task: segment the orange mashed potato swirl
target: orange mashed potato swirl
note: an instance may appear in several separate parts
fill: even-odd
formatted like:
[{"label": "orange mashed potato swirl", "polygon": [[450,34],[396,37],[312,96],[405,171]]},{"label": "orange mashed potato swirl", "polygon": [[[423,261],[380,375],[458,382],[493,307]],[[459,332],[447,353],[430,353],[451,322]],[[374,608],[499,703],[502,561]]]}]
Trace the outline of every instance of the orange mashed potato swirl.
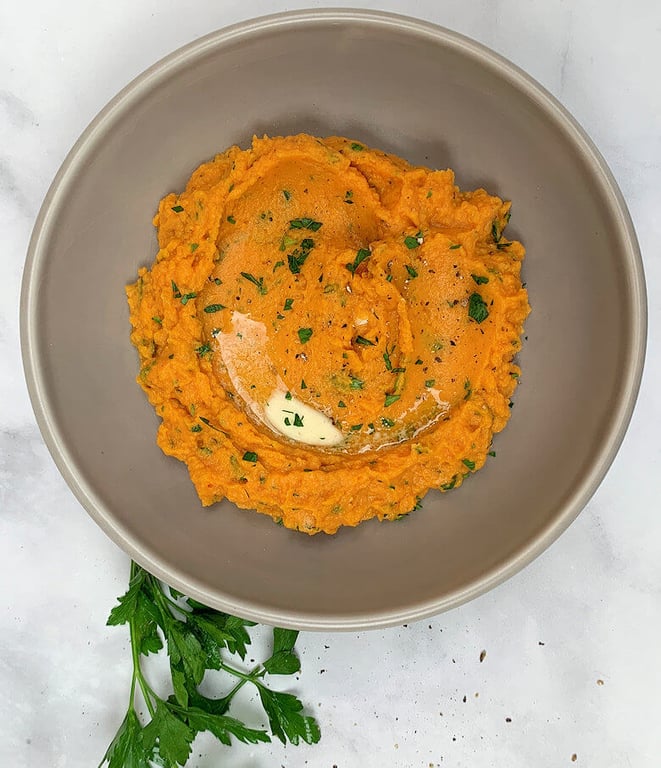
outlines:
[{"label": "orange mashed potato swirl", "polygon": [[165,196],[155,217],[160,249],[151,269],[141,269],[137,282],[127,288],[133,329],[131,338],[141,357],[139,381],[162,420],[157,441],[163,451],[185,462],[204,506],[227,498],[240,507],[264,512],[286,526],[309,533],[332,532],[370,518],[395,519],[414,510],[429,489],[451,490],[484,464],[494,434],[505,427],[519,370],[513,362],[529,307],[519,276],[524,247],[503,237],[511,205],[481,190],[460,192],[451,170],[433,171],[344,138],[300,136],[254,139],[250,150],[233,147],[196,169],[182,194]]}]

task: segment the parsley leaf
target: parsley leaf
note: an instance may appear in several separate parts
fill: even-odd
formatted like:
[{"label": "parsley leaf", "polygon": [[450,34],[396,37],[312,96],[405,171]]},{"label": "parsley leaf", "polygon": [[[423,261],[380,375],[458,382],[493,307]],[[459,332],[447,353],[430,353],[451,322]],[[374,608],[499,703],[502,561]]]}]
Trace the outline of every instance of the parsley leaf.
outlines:
[{"label": "parsley leaf", "polygon": [[357,251],[357,253],[353,263],[346,263],[345,266],[350,272],[353,276],[354,275],[359,265],[368,258],[370,257],[371,253],[369,249],[362,248]]},{"label": "parsley leaf", "polygon": [[[320,737],[319,726],[313,718],[304,714],[302,702],[293,694],[270,691],[265,682],[265,676],[295,674],[300,670],[300,661],[294,650],[298,631],[274,628],[271,656],[247,673],[234,667],[228,655],[237,655],[244,660],[251,640],[248,630],[254,623],[209,608],[175,590],[166,588],[146,571],[132,562],[129,588],[112,610],[108,622],[114,625],[129,624],[133,663],[133,680],[127,713],[101,762],[111,768],[150,768],[155,765],[171,768],[184,765],[190,756],[192,743],[198,733],[208,731],[224,745],[230,746],[233,739],[252,744],[271,741],[266,730],[252,728],[227,713],[236,694],[246,683],[255,686],[268,718],[272,735],[286,743],[316,743]],[[165,637],[174,694],[165,699],[158,695],[150,685],[140,662],[141,656],[160,649],[162,645],[161,637]],[[207,669],[217,670],[231,677],[235,683],[222,698],[209,698],[197,689]],[[143,725],[134,699],[138,686],[145,703],[147,723]]]},{"label": "parsley leaf", "polygon": [[260,699],[268,717],[270,726],[274,735],[284,743],[288,740],[294,745],[298,745],[301,739],[308,744],[318,743],[320,736],[320,731],[316,722],[313,718],[301,715],[302,703],[293,695],[288,693],[271,691],[263,685],[258,683],[258,688]]},{"label": "parsley leaf", "polygon": [[167,765],[184,765],[190,754],[192,742],[197,733],[173,713],[165,702],[159,699],[156,704],[156,709],[151,721],[144,728],[142,734],[142,741],[146,748],[153,750],[156,746],[160,757]]},{"label": "parsley leaf", "polygon": [[313,334],[312,328],[298,328],[298,336],[301,344],[307,343]]},{"label": "parsley leaf", "polygon": [[486,304],[479,293],[474,293],[470,295],[468,311],[469,317],[479,324],[488,318],[489,312]]},{"label": "parsley leaf", "polygon": [[240,272],[241,276],[256,286],[260,295],[264,295],[267,293],[267,289],[264,285],[264,278],[262,277],[257,278],[250,273],[244,272]]},{"label": "parsley leaf", "polygon": [[411,278],[415,278],[419,275],[417,271],[412,265],[406,264],[405,266],[408,274]]},{"label": "parsley leaf", "polygon": [[289,225],[291,229],[306,229],[312,231],[318,231],[324,224],[311,218],[304,217],[306,218],[301,218],[290,220]]},{"label": "parsley leaf", "polygon": [[479,285],[481,284],[485,284],[489,283],[489,278],[485,276],[481,276],[473,274],[471,274],[471,276],[475,283]]}]

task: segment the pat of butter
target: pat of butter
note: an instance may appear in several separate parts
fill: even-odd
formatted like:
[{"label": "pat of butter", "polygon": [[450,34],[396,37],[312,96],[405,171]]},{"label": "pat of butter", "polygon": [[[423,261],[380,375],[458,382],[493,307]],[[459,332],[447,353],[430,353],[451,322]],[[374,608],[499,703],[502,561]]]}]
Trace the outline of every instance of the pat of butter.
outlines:
[{"label": "pat of butter", "polygon": [[330,418],[291,395],[287,398],[287,393],[279,389],[274,391],[265,406],[265,413],[266,419],[273,429],[293,440],[310,445],[321,446],[335,446],[344,440],[343,434],[334,425]]}]

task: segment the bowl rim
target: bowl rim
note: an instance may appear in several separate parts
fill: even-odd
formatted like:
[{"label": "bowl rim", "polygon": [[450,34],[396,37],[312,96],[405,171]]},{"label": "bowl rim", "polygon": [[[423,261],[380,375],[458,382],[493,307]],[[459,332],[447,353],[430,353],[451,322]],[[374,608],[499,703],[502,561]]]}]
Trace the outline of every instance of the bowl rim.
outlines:
[{"label": "bowl rim", "polygon": [[[84,130],[67,155],[50,186],[38,214],[29,243],[23,275],[20,302],[20,336],[23,365],[29,396],[42,437],[55,463],[75,497],[106,534],[135,561],[162,580],[194,598],[226,612],[263,623],[300,629],[333,631],[381,628],[421,619],[458,606],[486,592],[519,572],[552,544],[578,516],[602,482],[622,442],[634,410],[643,371],[647,334],[647,300],[642,258],[633,223],[622,194],[613,175],[593,141],[566,108],[536,80],[506,58],[466,36],[431,22],[391,12],[337,8],[290,11],[252,18],[212,32],[173,51],[142,72],[109,101]],[[239,599],[207,585],[168,565],[113,518],[79,470],[52,418],[48,394],[37,353],[36,294],[45,261],[50,233],[57,219],[59,205],[81,164],[116,117],[132,107],[155,83],[168,78],[173,71],[212,50],[272,29],[331,22],[339,24],[361,23],[377,27],[396,28],[431,39],[442,46],[456,48],[492,70],[530,98],[559,123],[588,165],[592,179],[600,184],[614,215],[613,219],[625,246],[623,262],[632,295],[631,326],[619,397],[605,438],[593,461],[549,523],[525,545],[480,578],[440,598],[410,604],[403,609],[374,611],[361,614],[310,614],[302,612],[269,609],[258,602]]]}]

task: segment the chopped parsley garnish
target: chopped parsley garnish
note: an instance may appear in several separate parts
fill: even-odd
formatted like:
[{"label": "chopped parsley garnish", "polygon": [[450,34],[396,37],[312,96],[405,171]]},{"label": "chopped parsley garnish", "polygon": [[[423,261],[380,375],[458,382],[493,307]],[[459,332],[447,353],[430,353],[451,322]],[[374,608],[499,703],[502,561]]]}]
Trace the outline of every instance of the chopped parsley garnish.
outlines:
[{"label": "chopped parsley garnish", "polygon": [[391,428],[395,425],[395,421],[386,417],[382,417],[381,420],[382,424],[386,427]]},{"label": "chopped parsley garnish", "polygon": [[187,305],[188,301],[197,297],[197,293],[195,292],[190,292],[181,296],[181,301],[182,305]]},{"label": "chopped parsley garnish", "polygon": [[457,475],[454,475],[451,481],[441,485],[439,489],[446,491],[451,490],[455,487],[457,480]]},{"label": "chopped parsley garnish", "polygon": [[302,427],[304,426],[303,421],[304,416],[301,416],[297,413],[295,413],[294,416],[293,426],[298,427]]},{"label": "chopped parsley garnish", "polygon": [[191,427],[191,432],[198,433],[202,431],[202,427],[198,424],[195,425]]},{"label": "chopped parsley garnish", "polygon": [[414,365],[421,365],[423,364],[423,360],[419,358],[415,361]]},{"label": "chopped parsley garnish", "polygon": [[469,399],[472,393],[471,385],[470,380],[466,379],[464,383],[464,388],[466,391],[466,395],[465,393],[464,400],[465,400]]},{"label": "chopped parsley garnish", "polygon": [[295,244],[296,244],[296,239],[286,234],[284,234],[281,240],[280,244],[279,249],[284,252],[287,248]]},{"label": "chopped parsley garnish", "polygon": [[152,319],[153,321],[159,324],[162,324],[162,318],[154,316]]},{"label": "chopped parsley garnish", "polygon": [[222,310],[223,309],[225,309],[225,306],[221,304],[210,304],[205,307],[204,310],[205,313],[215,313]]},{"label": "chopped parsley garnish", "polygon": [[356,390],[362,390],[364,386],[364,381],[354,376],[350,376],[350,388]]},{"label": "chopped parsley garnish", "polygon": [[419,233],[415,236],[406,236],[404,239],[404,243],[408,249],[415,249],[419,247],[421,243],[420,244],[421,234]]},{"label": "chopped parsley garnish", "polygon": [[172,207],[171,206],[171,210],[176,213],[179,213],[184,211],[184,208],[180,205],[176,205]]},{"label": "chopped parsley garnish", "polygon": [[287,298],[284,303],[284,305],[283,310],[288,311],[292,309],[293,303],[294,300],[291,298]]},{"label": "chopped parsley garnish", "polygon": [[498,220],[494,220],[492,223],[491,232],[492,237],[495,243],[498,243],[500,240],[502,235],[502,231],[499,227]]},{"label": "chopped parsley garnish", "polygon": [[355,340],[356,344],[364,346],[375,346],[375,342],[372,341],[360,335],[358,335]]},{"label": "chopped parsley garnish", "polygon": [[181,298],[181,294],[175,282],[171,281],[172,292],[174,298]]},{"label": "chopped parsley garnish", "polygon": [[250,273],[245,272],[241,272],[240,275],[253,284],[257,287],[258,291],[261,295],[265,295],[267,293],[267,289],[264,285],[264,278],[262,277],[257,278]]},{"label": "chopped parsley garnish", "polygon": [[431,189],[427,191],[426,197],[427,199],[432,197],[432,191]]},{"label": "chopped parsley garnish", "polygon": [[345,408],[347,407],[344,401],[340,400],[339,402],[338,400],[338,407],[341,408]]},{"label": "chopped parsley garnish", "polygon": [[353,204],[354,201],[352,199],[353,195],[353,191],[351,190],[347,190],[345,194],[345,197],[343,202],[347,204]]},{"label": "chopped parsley garnish", "polygon": [[455,250],[460,248],[461,246],[461,244],[452,244],[454,245],[449,246],[449,250]]},{"label": "chopped parsley garnish", "polygon": [[256,463],[258,459],[258,454],[252,451],[246,451],[243,456],[242,460],[247,462]]},{"label": "chopped parsley garnish", "polygon": [[492,457],[496,457],[496,452],[494,450],[490,450],[488,453],[488,455]]},{"label": "chopped parsley garnish", "polygon": [[228,217],[227,215],[227,222],[228,222],[235,225],[236,221],[233,215],[229,215]]},{"label": "chopped parsley garnish", "polygon": [[471,276],[475,283],[479,285],[481,284],[485,284],[489,283],[489,278],[485,276],[481,276],[473,274],[471,274]]},{"label": "chopped parsley garnish", "polygon": [[282,193],[286,201],[289,201],[291,198],[291,193],[287,190],[283,190]]},{"label": "chopped parsley garnish", "polygon": [[313,333],[313,328],[298,328],[298,336],[301,344],[307,343],[311,337]]},{"label": "chopped parsley garnish", "polygon": [[303,391],[303,389],[307,389],[307,387],[306,383],[304,379],[303,380],[302,378],[300,387]]},{"label": "chopped parsley garnish", "polygon": [[208,344],[204,344],[195,349],[195,351],[200,357],[204,357],[206,355],[212,353],[212,349]]},{"label": "chopped parsley garnish", "polygon": [[479,324],[488,318],[489,314],[486,304],[479,293],[474,293],[470,295],[468,311],[469,317]]},{"label": "chopped parsley garnish", "polygon": [[429,379],[425,381],[425,387],[430,388],[434,387],[435,383],[435,379]]},{"label": "chopped parsley garnish", "polygon": [[358,152],[363,151],[364,147],[364,146],[358,143],[355,142],[350,145],[352,150]]},{"label": "chopped parsley garnish", "polygon": [[396,394],[388,394],[385,396],[384,407],[388,407],[400,399],[400,395]]},{"label": "chopped parsley garnish", "polygon": [[312,231],[318,231],[324,224],[311,218],[305,218],[301,218],[290,220],[289,225],[291,229],[306,229]]},{"label": "chopped parsley garnish", "polygon": [[386,277],[386,281],[388,282],[392,282],[393,276],[392,274],[388,274]]},{"label": "chopped parsley garnish", "polygon": [[284,266],[285,262],[281,260],[280,260],[276,262],[273,267],[273,273],[279,268]]},{"label": "chopped parsley garnish", "polygon": [[200,420],[210,428],[216,431],[221,432],[223,431],[219,429],[219,428],[213,425],[207,418],[199,416]]},{"label": "chopped parsley garnish", "polygon": [[[392,364],[389,351],[387,349],[386,350],[383,354],[384,363],[385,363],[386,370],[391,371],[393,367]],[[393,348],[390,352],[394,352],[394,346]]]},{"label": "chopped parsley garnish", "polygon": [[296,274],[300,273],[300,269],[307,259],[311,251],[315,244],[313,239],[309,238],[306,238],[301,241],[300,248],[295,249],[290,253],[287,256],[289,268],[292,274]]},{"label": "chopped parsley garnish", "polygon": [[285,417],[284,420],[284,424],[287,426],[291,426],[291,419],[290,421],[289,417]]},{"label": "chopped parsley garnish", "polygon": [[290,400],[291,400],[293,396],[292,395],[290,391],[287,391],[285,395],[285,399]]},{"label": "chopped parsley garnish", "polygon": [[350,272],[353,276],[361,263],[370,257],[371,253],[368,249],[362,248],[357,251],[357,253],[353,263],[346,263],[345,266]]},{"label": "chopped parsley garnish", "polygon": [[408,273],[411,278],[415,278],[419,275],[417,271],[412,265],[406,264],[405,266]]},{"label": "chopped parsley garnish", "polygon": [[191,253],[195,252],[198,249],[199,245],[198,243],[191,243],[190,245],[190,249]]},{"label": "chopped parsley garnish", "polygon": [[465,458],[463,460],[462,458],[462,463],[471,471],[475,469],[475,462]]},{"label": "chopped parsley garnish", "polygon": [[363,424],[362,423],[360,424],[356,424],[351,426],[350,429],[352,431],[358,431],[362,428]]},{"label": "chopped parsley garnish", "polygon": [[216,277],[213,282],[218,286],[222,284],[222,280],[220,278]]}]

